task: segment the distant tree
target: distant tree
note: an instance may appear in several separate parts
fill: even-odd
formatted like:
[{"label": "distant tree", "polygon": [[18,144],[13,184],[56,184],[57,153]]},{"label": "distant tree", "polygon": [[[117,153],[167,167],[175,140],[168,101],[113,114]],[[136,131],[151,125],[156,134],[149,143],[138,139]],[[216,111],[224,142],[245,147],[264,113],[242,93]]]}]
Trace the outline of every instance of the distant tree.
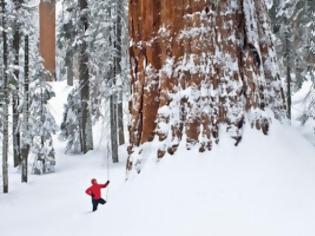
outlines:
[{"label": "distant tree", "polygon": [[33,72],[31,76],[32,80],[30,84],[30,91],[31,95],[30,106],[30,126],[29,130],[31,138],[32,138],[31,151],[34,157],[32,172],[36,174],[43,174],[53,172],[56,161],[55,160],[55,153],[53,145],[53,140],[52,136],[56,131],[56,125],[55,120],[53,116],[50,112],[48,108],[48,102],[55,94],[52,90],[51,86],[46,82],[46,77],[52,76],[45,68],[41,59],[39,53],[36,53],[32,61]]},{"label": "distant tree", "polygon": [[[121,86],[122,86],[123,75],[122,68],[122,43],[123,37],[122,33],[123,27],[122,27],[124,12],[124,4],[122,0],[118,0],[116,4],[116,26],[114,43],[116,55],[115,53],[115,64],[114,62],[115,67],[114,72],[115,70],[115,76]],[[121,87],[118,96],[117,103],[117,109],[118,129],[119,145],[121,145],[125,143],[124,131],[123,112],[123,92]]]},{"label": "distant tree", "polygon": [[12,109],[13,117],[12,119],[13,145],[14,168],[19,165],[21,157],[20,156],[21,149],[20,144],[19,119],[19,107],[20,79],[19,81],[20,67],[19,56],[20,48],[21,34],[20,30],[21,26],[21,17],[19,16],[21,7],[24,0],[14,0],[14,23],[13,43],[14,63],[14,74],[12,83],[13,87],[12,96]]},{"label": "distant tree", "polygon": [[[64,14],[62,17],[61,30],[59,42],[64,51],[69,51],[69,55],[74,55],[76,51],[80,51],[83,44],[83,38],[87,45],[86,51],[88,55],[88,64],[89,103],[93,123],[102,118],[105,128],[108,132],[104,135],[112,142],[112,156],[116,163],[118,159],[118,145],[124,143],[123,100],[127,97],[129,92],[128,85],[127,64],[125,58],[127,58],[127,46],[121,47],[121,45],[127,45],[126,36],[127,29],[126,24],[126,1],[107,0],[105,1],[91,1],[84,12],[89,20],[88,27],[83,36],[81,24],[82,17],[79,2],[70,1],[64,2]],[[73,125],[72,120],[63,122],[64,135],[72,130],[76,132]],[[66,113],[71,111],[71,107],[83,107],[70,98],[66,107],[65,118],[67,117]],[[76,151],[72,145],[73,141],[71,136],[66,135],[65,137],[68,141],[68,150]],[[67,61],[67,55],[63,54],[64,60]],[[77,90],[82,86],[75,87],[74,91]],[[70,96],[78,96],[75,92]],[[65,74],[66,69],[62,70]]]},{"label": "distant tree", "polygon": [[66,153],[69,152],[77,154],[81,152],[80,137],[80,120],[77,118],[81,116],[81,104],[79,103],[80,99],[80,97],[79,88],[74,88],[70,94],[68,95],[67,102],[65,105],[63,120],[62,124],[61,125],[61,137],[67,140]]},{"label": "distant tree", "polygon": [[79,18],[80,12],[78,6],[78,2],[73,0],[65,0],[61,1],[62,7],[61,13],[57,23],[58,28],[57,45],[59,49],[61,60],[60,66],[61,68],[61,76],[66,77],[68,86],[73,86],[74,82],[74,61],[75,53],[78,49],[78,44],[76,40],[78,36],[79,26],[78,28]]},{"label": "distant tree", "polygon": [[277,53],[279,59],[281,76],[286,79],[286,92],[288,112],[288,117],[291,118],[291,94],[301,88],[302,83],[308,79],[311,72],[315,70],[314,63],[312,61],[312,53],[311,46],[314,39],[312,35],[312,26],[314,29],[314,23],[315,19],[314,12],[314,1],[302,0],[274,0],[270,13],[273,25],[273,31],[278,39],[276,43]]},{"label": "distant tree", "polygon": [[81,41],[80,48],[79,60],[80,88],[81,109],[81,114],[80,121],[81,119],[80,130],[80,137],[81,149],[82,153],[87,153],[88,151],[93,149],[92,121],[90,109],[90,91],[89,70],[88,66],[89,60],[89,56],[88,52],[87,47],[88,46],[86,33],[88,29],[88,4],[86,0],[79,0],[80,12]]}]

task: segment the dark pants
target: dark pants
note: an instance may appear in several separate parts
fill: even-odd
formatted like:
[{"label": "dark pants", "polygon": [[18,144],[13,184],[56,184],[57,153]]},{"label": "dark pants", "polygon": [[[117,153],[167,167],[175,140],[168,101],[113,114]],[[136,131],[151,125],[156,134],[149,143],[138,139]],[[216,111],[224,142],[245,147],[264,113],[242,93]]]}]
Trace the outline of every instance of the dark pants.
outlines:
[{"label": "dark pants", "polygon": [[104,205],[106,202],[104,199],[100,198],[101,199],[96,199],[92,198],[93,211],[96,211],[97,210],[98,204],[100,204]]}]

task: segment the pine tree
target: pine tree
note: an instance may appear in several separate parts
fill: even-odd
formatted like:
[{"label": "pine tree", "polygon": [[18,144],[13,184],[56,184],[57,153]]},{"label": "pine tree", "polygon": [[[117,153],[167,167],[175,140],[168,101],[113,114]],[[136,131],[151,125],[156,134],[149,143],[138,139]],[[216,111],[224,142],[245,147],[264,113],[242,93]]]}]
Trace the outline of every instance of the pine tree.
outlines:
[{"label": "pine tree", "polygon": [[78,35],[79,27],[78,28],[79,22],[79,12],[78,5],[77,1],[71,0],[63,0],[62,3],[62,8],[60,16],[58,20],[58,28],[57,45],[60,53],[61,63],[60,61],[61,72],[61,76],[66,77],[68,86],[73,86],[74,82],[74,61],[75,53],[78,48],[78,44],[76,40]]},{"label": "pine tree", "polygon": [[55,153],[53,145],[53,140],[52,136],[56,131],[56,127],[55,120],[48,108],[48,101],[55,95],[50,85],[46,82],[46,78],[52,76],[44,67],[43,63],[40,59],[39,53],[36,53],[33,58],[32,62],[33,66],[32,81],[30,84],[31,97],[30,106],[30,126],[29,130],[32,141],[31,148],[31,152],[34,157],[33,167],[32,172],[36,174],[43,174],[55,171],[54,170],[55,162]]},{"label": "pine tree", "polygon": [[314,63],[312,63],[310,46],[315,38],[311,36],[312,26],[315,19],[312,10],[312,8],[314,13],[314,4],[312,1],[304,0],[293,0],[289,1],[285,0],[275,0],[270,12],[274,27],[274,32],[278,40],[276,44],[278,59],[279,57],[281,77],[286,78],[286,92],[288,112],[288,117],[291,118],[291,94],[301,88],[303,82],[307,80],[309,76],[314,69]]},{"label": "pine tree", "polygon": [[[63,59],[66,66],[69,54],[71,59],[77,51],[82,50],[82,38],[87,44],[86,52],[89,56],[87,66],[88,64],[89,103],[93,123],[102,119],[106,130],[107,130],[104,140],[109,139],[112,141],[112,154],[113,160],[118,161],[118,145],[124,143],[123,100],[129,95],[129,88],[127,70],[127,61],[122,59],[127,58],[125,44],[127,45],[127,26],[123,24],[126,17],[126,1],[107,0],[107,1],[90,1],[88,7],[84,12],[89,19],[89,24],[84,36],[82,36],[82,27],[80,27],[82,18],[79,1],[69,1],[65,2],[63,14],[61,18],[61,30],[59,43],[59,47],[63,49]],[[69,102],[66,107],[62,129],[65,131],[62,136],[68,140],[68,151],[76,152],[76,145],[72,146],[73,140],[67,133],[77,132],[73,125],[77,122],[72,123],[72,119],[67,120],[67,113],[74,109],[83,106],[78,104],[70,97]],[[67,68],[63,68],[62,73],[65,75]],[[71,96],[77,96],[76,92],[73,92]],[[75,90],[80,88],[75,86]],[[81,127],[81,124],[76,124]]]},{"label": "pine tree", "polygon": [[88,65],[89,61],[89,57],[87,49],[87,45],[86,32],[88,29],[88,4],[86,0],[79,0],[80,11],[80,24],[82,32],[82,38],[80,46],[79,64],[80,82],[80,92],[81,106],[82,110],[80,120],[81,118],[80,131],[80,137],[81,149],[82,153],[87,153],[88,151],[93,149],[93,141],[92,126],[92,122],[90,110],[90,93],[89,70]]},{"label": "pine tree", "polygon": [[20,9],[23,2],[22,0],[14,0],[15,11],[14,32],[13,39],[14,61],[14,72],[13,85],[14,83],[12,94],[12,104],[13,120],[12,124],[13,140],[13,151],[14,163],[14,167],[18,166],[20,162],[20,135],[18,123],[19,123],[19,109],[18,111],[19,103],[20,82],[19,79],[20,65],[19,61],[20,41],[21,35],[20,30],[20,26],[21,24],[19,16],[20,12]]},{"label": "pine tree", "polygon": [[81,104],[77,101],[80,101],[80,97],[79,88],[74,88],[70,94],[68,96],[67,100],[67,104],[65,104],[65,109],[63,119],[63,121],[61,125],[61,137],[67,140],[66,153],[69,152],[77,154],[81,152],[80,141],[80,120],[77,118],[81,116]]}]

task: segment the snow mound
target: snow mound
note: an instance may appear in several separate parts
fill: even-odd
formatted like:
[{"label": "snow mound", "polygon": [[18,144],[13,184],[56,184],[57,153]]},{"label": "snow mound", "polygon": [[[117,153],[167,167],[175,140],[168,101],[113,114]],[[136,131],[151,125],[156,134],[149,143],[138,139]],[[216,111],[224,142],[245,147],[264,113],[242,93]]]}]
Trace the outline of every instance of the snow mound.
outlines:
[{"label": "snow mound", "polygon": [[274,124],[270,136],[266,137],[251,129],[247,130],[243,141],[239,147],[233,147],[227,142],[222,142],[213,152],[201,154],[196,151],[187,152],[180,150],[174,157],[168,156],[157,164],[152,159],[152,153],[146,152],[148,160],[140,175],[131,179],[116,197],[108,206],[86,220],[86,225],[80,228],[79,235],[85,235],[93,228],[96,232],[99,227],[105,226],[104,233],[108,235],[144,235],[166,235],[191,236],[195,235],[232,236],[238,235],[247,236],[296,236],[301,235],[308,236],[314,235],[315,225],[315,165],[314,148],[294,129]]}]

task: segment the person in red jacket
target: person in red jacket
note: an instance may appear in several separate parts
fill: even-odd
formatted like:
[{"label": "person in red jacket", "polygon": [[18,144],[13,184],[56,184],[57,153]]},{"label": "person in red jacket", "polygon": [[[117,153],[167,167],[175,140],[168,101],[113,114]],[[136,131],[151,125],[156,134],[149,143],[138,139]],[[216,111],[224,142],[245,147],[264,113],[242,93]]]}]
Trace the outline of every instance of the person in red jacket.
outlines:
[{"label": "person in red jacket", "polygon": [[109,184],[110,183],[109,179],[105,184],[98,184],[96,179],[94,177],[91,181],[92,185],[87,189],[86,189],[85,193],[92,197],[92,201],[93,211],[96,211],[98,206],[98,204],[100,204],[104,205],[106,202],[101,196],[101,190],[102,188],[106,188]]}]

